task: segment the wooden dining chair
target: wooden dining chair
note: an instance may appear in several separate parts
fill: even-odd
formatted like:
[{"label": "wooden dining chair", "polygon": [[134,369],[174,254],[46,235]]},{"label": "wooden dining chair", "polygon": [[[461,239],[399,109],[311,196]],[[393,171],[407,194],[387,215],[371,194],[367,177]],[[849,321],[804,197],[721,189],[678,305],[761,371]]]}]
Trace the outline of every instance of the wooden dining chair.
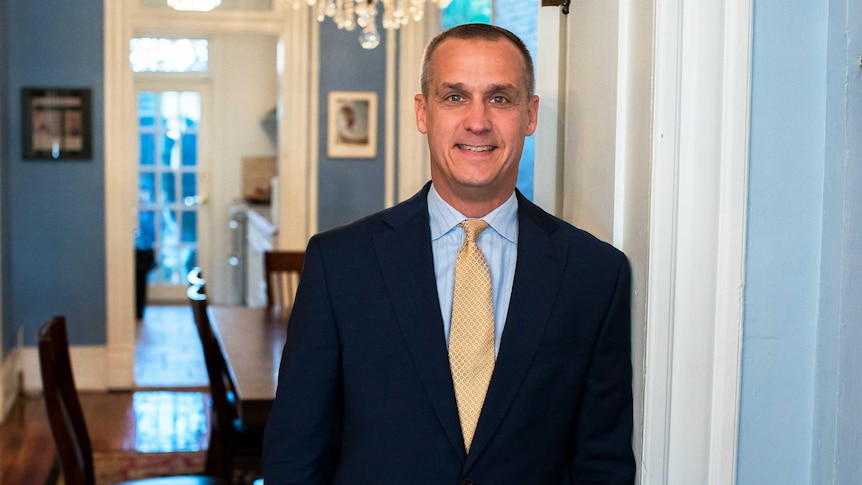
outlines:
[{"label": "wooden dining chair", "polygon": [[[95,485],[95,474],[92,447],[74,381],[68,347],[68,340],[65,317],[55,316],[40,328],[38,334],[38,348],[45,401],[50,427],[58,453],[64,481],[66,485]],[[122,482],[126,485],[228,485],[225,481],[216,478],[200,476],[184,476],[180,477],[166,477]]]},{"label": "wooden dining chair", "polygon": [[265,251],[264,256],[264,272],[266,285],[267,307],[271,309],[276,307],[285,308],[291,308],[302,269],[305,255],[304,251]]},{"label": "wooden dining chair", "polygon": [[207,297],[203,286],[191,285],[187,292],[193,313],[193,317],[202,345],[205,363],[210,384],[213,420],[210,432],[210,440],[206,460],[206,472],[211,475],[233,481],[235,473],[241,472],[243,467],[236,466],[238,460],[248,464],[252,471],[259,470],[262,453],[263,427],[246,425],[238,415],[234,388],[225,359],[211,325],[207,311]]}]

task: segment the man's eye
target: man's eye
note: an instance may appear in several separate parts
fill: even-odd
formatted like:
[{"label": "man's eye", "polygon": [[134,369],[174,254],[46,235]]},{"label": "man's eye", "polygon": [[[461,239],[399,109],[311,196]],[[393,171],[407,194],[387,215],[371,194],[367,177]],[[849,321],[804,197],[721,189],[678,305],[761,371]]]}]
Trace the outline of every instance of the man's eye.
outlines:
[{"label": "man's eye", "polygon": [[491,103],[497,104],[501,104],[509,102],[508,101],[508,99],[504,96],[495,96],[491,98]]},{"label": "man's eye", "polygon": [[452,94],[448,96],[447,96],[446,100],[452,102],[460,102],[464,99],[461,95],[457,94]]}]

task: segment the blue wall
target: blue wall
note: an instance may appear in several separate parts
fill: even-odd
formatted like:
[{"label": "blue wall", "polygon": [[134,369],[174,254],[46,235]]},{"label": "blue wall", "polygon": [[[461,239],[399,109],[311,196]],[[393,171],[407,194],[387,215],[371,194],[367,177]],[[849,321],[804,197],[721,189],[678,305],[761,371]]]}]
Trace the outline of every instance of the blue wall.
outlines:
[{"label": "blue wall", "polygon": [[[0,0],[0,224],[4,224],[0,229],[0,264],[4,268],[8,267],[10,261],[6,250],[8,238],[5,223],[9,218],[7,211],[8,177],[5,176],[6,164],[8,157],[8,121],[9,117],[8,102],[8,73],[7,64],[8,4],[7,0]],[[10,332],[8,332],[5,325],[0,325],[0,339],[3,343],[0,353],[0,363],[4,359],[12,345]],[[2,279],[0,283],[0,302],[7,302],[8,272],[2,272]]]},{"label": "blue wall", "polygon": [[[818,454],[821,447],[832,445],[815,440],[824,425],[841,425],[833,403],[821,402],[821,416],[832,416],[832,423],[827,419],[815,419],[815,404],[824,390],[849,376],[838,376],[831,362],[832,344],[822,345],[834,332],[821,333],[822,326],[840,323],[824,314],[820,296],[829,291],[829,281],[841,275],[843,262],[826,266],[821,263],[835,260],[835,241],[841,241],[843,236],[824,232],[824,220],[843,219],[844,203],[824,203],[828,189],[823,182],[836,163],[827,161],[827,152],[844,152],[828,148],[828,143],[842,143],[832,137],[844,131],[843,125],[828,123],[828,119],[844,119],[843,112],[827,103],[827,99],[846,100],[845,77],[827,84],[827,73],[835,61],[827,55],[830,32],[830,19],[845,18],[846,10],[830,0],[795,1],[755,0],[748,229],[738,472],[738,485],[831,483],[812,476],[817,467],[833,468],[832,453]],[[850,452],[858,456],[859,444]],[[846,58],[839,60],[846,70]]]},{"label": "blue wall", "polygon": [[822,484],[858,483],[862,474],[862,420],[859,413],[862,408],[862,353],[858,352],[862,339],[862,275],[862,79],[860,75],[859,56],[862,51],[862,2],[850,0],[830,0],[827,63],[826,141],[824,186],[823,249],[821,261],[821,286],[815,393],[813,466],[811,483]]},{"label": "blue wall", "polygon": [[[372,50],[363,50],[358,41],[359,31],[350,32],[339,30],[329,18],[320,25],[320,63],[319,188],[318,229],[324,230],[346,223],[384,208],[385,173],[384,158],[385,135],[384,128],[384,115],[387,111],[385,100],[386,45],[387,34],[378,26],[383,38],[379,46]],[[378,93],[377,155],[372,159],[328,159],[327,154],[327,117],[328,95],[329,91],[373,91]]]},{"label": "blue wall", "polygon": [[[71,343],[78,345],[100,345],[106,341],[103,116],[103,12],[101,0],[28,1],[8,0],[3,13],[7,42],[4,60],[7,70],[3,108],[6,117],[2,175],[3,179],[4,289],[4,354],[16,343],[15,332],[19,325],[24,326],[25,345],[35,345],[36,328],[54,314],[63,313],[69,317]],[[93,136],[93,159],[85,161],[24,161],[21,154],[21,88],[26,86],[92,88]]]},{"label": "blue wall", "polygon": [[755,0],[748,233],[737,485],[783,484],[857,484],[862,476],[862,419],[862,354],[858,351],[862,336],[862,116],[862,80],[859,57],[862,52],[862,3],[854,0],[813,0],[809,1]]}]

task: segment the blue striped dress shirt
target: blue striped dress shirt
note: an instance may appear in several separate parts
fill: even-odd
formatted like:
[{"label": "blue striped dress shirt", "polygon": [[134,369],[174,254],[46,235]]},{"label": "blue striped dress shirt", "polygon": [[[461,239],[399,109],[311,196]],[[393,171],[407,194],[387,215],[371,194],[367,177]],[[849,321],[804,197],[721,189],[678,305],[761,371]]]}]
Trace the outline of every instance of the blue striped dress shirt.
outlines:
[{"label": "blue striped dress shirt", "polygon": [[[510,301],[517,257],[518,221],[517,211],[518,207],[517,199],[514,193],[500,206],[482,218],[490,227],[482,232],[477,242],[488,264],[492,281],[492,293],[494,312],[494,333],[495,357],[498,352]],[[464,239],[464,231],[457,225],[467,218],[443,200],[432,185],[427,200],[429,210],[432,247],[438,295],[443,321],[443,329],[447,344],[449,339],[456,258]]]}]

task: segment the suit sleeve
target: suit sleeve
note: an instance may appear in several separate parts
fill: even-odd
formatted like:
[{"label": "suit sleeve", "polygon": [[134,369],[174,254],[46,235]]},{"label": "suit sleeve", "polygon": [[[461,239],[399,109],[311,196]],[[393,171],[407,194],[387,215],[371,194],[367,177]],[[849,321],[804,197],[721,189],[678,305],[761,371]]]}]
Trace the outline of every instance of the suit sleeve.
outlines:
[{"label": "suit sleeve", "polygon": [[623,255],[619,266],[616,282],[606,316],[596,342],[578,418],[578,427],[573,438],[571,465],[575,484],[634,484],[636,466],[632,451],[633,412],[631,354],[631,274],[628,262]]},{"label": "suit sleeve", "polygon": [[339,338],[331,307],[319,240],[315,237],[309,242],[301,279],[288,325],[286,341],[279,372],[277,392],[265,431],[263,453],[265,482],[269,485],[325,484],[331,482],[335,471],[340,440],[341,398],[341,356]]}]

